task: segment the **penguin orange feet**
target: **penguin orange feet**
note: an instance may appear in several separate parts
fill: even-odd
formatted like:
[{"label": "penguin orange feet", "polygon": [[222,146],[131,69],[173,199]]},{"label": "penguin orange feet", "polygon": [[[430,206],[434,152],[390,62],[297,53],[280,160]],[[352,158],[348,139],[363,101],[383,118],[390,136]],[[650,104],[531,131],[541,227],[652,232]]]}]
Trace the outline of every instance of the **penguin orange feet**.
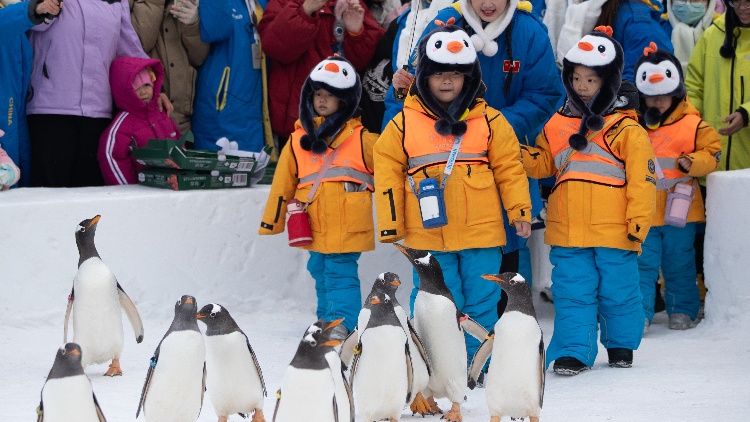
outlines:
[{"label": "penguin orange feet", "polygon": [[530,422],[539,422],[539,418],[538,417],[530,416]]},{"label": "penguin orange feet", "polygon": [[258,409],[256,409],[253,415],[251,422],[266,422],[264,415],[262,410]]},{"label": "penguin orange feet", "polygon": [[229,419],[225,416],[219,416],[218,421],[219,422],[227,422],[228,420]]},{"label": "penguin orange feet", "polygon": [[460,410],[460,404],[458,403],[453,403],[450,411],[444,415],[442,419],[445,419],[446,421],[453,422],[461,422],[462,418]]},{"label": "penguin orange feet", "polygon": [[492,416],[490,420],[490,422],[501,422],[501,417],[497,416]]},{"label": "penguin orange feet", "polygon": [[432,395],[431,397],[427,398],[427,401],[430,407],[430,411],[433,415],[436,414],[440,414],[444,413],[442,411],[437,404],[437,403]]},{"label": "penguin orange feet", "polygon": [[410,410],[412,411],[412,414],[419,414],[423,416],[427,414],[433,415],[434,414],[432,410],[431,405],[421,392],[418,392],[410,406]]},{"label": "penguin orange feet", "polygon": [[112,377],[116,376],[120,376],[122,375],[122,371],[119,363],[119,359],[114,358],[109,366],[109,369],[106,371],[104,375]]}]

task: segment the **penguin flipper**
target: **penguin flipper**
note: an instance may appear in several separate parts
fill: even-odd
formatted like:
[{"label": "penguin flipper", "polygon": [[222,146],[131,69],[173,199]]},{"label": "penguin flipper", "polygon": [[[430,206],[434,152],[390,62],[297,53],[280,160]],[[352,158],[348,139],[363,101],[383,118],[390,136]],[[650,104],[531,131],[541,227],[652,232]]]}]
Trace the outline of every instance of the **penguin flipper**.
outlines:
[{"label": "penguin flipper", "polygon": [[272,422],[276,422],[276,415],[278,414],[279,406],[280,408],[281,396],[281,389],[279,388],[276,393],[277,398],[273,416],[272,421]]},{"label": "penguin flipper", "polygon": [[540,340],[539,347],[539,354],[540,382],[540,398],[539,407],[542,408],[543,404],[543,399],[545,387],[545,383],[546,373],[545,369],[546,355],[543,336]]},{"label": "penguin flipper", "polygon": [[43,402],[40,398],[40,403],[37,409],[36,410],[38,416],[37,421],[38,422],[43,422],[44,420],[44,411]]},{"label": "penguin flipper", "polygon": [[64,321],[64,344],[68,343],[67,342],[68,335],[69,317],[72,309],[74,298],[74,288],[72,288],[68,299],[65,316]]},{"label": "penguin flipper", "polygon": [[407,392],[406,399],[405,403],[410,404],[412,401],[413,374],[413,366],[411,354],[409,346],[408,339],[405,343],[405,357],[406,361],[407,381]]},{"label": "penguin flipper", "polygon": [[126,314],[135,334],[137,343],[141,343],[143,341],[144,333],[143,325],[139,314],[134,304],[127,294],[124,291],[118,281],[117,285],[119,302]]},{"label": "penguin flipper", "polygon": [[407,324],[410,334],[412,340],[416,346],[420,355],[425,363],[429,377],[432,375],[431,370],[431,364],[425,348],[420,338],[413,327],[410,321]]},{"label": "penguin flipper", "polygon": [[137,411],[136,417],[137,419],[139,415],[142,408],[145,416],[145,403],[148,392],[154,371],[158,361],[160,350],[160,343],[150,361],[149,369],[148,369],[142,392]]},{"label": "penguin flipper", "polygon": [[254,351],[249,342],[249,340],[244,333],[246,340],[248,349],[250,353],[261,383],[262,388],[264,397],[267,397],[266,387],[265,384],[261,368],[256,355]]},{"label": "penguin flipper", "polygon": [[95,394],[92,393],[93,399],[97,416],[99,422],[106,422],[106,419],[104,415],[96,398]]},{"label": "penguin flipper", "polygon": [[359,338],[358,331],[358,327],[355,328],[347,337],[344,341],[339,352],[339,356],[341,360],[344,369],[348,369],[353,360],[355,347]]},{"label": "penguin flipper", "polygon": [[206,369],[206,364],[204,361],[203,373],[202,378],[201,399],[201,406],[199,410],[198,415],[196,416],[196,420],[199,417],[203,406],[205,392],[206,390],[206,378],[207,374]]},{"label": "penguin flipper", "polygon": [[469,372],[468,387],[472,390],[475,388],[477,380],[481,371],[492,352],[494,341],[494,329],[492,333],[488,334],[473,356]]},{"label": "penguin flipper", "polygon": [[359,360],[362,352],[362,345],[359,341],[354,348],[352,352],[354,356],[350,371],[349,383],[353,386],[354,379],[358,365]]},{"label": "penguin flipper", "polygon": [[467,315],[464,315],[460,320],[460,324],[463,329],[471,335],[480,341],[484,341],[488,335],[488,331],[482,326]]}]

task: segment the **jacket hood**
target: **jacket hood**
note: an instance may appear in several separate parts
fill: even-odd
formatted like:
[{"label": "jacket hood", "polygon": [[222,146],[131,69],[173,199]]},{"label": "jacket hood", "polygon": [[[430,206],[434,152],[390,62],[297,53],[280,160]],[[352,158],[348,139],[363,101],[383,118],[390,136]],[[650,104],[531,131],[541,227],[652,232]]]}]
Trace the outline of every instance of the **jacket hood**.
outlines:
[{"label": "jacket hood", "polygon": [[[113,99],[118,108],[127,112],[141,116],[145,116],[150,107],[156,108],[164,76],[164,71],[160,60],[156,59],[148,59],[132,57],[118,57],[112,63],[110,70],[110,82]],[[150,103],[144,104],[131,87],[137,75],[146,67],[150,67],[156,78],[153,84],[154,95]]]}]

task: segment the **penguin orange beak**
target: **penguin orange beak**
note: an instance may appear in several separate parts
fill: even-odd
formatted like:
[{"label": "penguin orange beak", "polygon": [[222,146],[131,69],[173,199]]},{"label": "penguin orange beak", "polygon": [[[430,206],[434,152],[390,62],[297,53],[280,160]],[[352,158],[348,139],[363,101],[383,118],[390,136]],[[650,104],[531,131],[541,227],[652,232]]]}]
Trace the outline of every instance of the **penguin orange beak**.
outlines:
[{"label": "penguin orange beak", "polygon": [[393,280],[389,283],[393,285],[395,285],[393,286],[399,287],[401,284],[400,280],[396,279]]},{"label": "penguin orange beak", "polygon": [[87,228],[91,228],[93,225],[97,224],[101,217],[99,214],[92,219]]},{"label": "penguin orange beak", "polygon": [[77,349],[73,349],[70,353],[71,354],[75,356],[81,355],[80,354],[80,353]]},{"label": "penguin orange beak", "polygon": [[193,303],[193,299],[189,297],[188,297],[185,302],[187,304],[191,304]]},{"label": "penguin orange beak", "polygon": [[486,274],[482,275],[482,278],[487,280],[492,281],[503,283],[505,281],[504,280],[496,275],[489,274]]},{"label": "penguin orange beak", "polygon": [[650,75],[648,79],[650,83],[657,83],[662,81],[665,79],[663,75],[656,73],[651,75]]},{"label": "penguin orange beak", "polygon": [[330,329],[339,325],[343,322],[344,318],[340,318],[331,322],[325,327],[323,331],[327,331]]},{"label": "penguin orange beak", "polygon": [[197,315],[196,313],[196,318],[198,319],[202,319],[206,317],[204,316],[199,313]]},{"label": "penguin orange beak", "polygon": [[370,303],[374,305],[382,303],[381,302],[381,301],[377,296],[373,296]]},{"label": "penguin orange beak", "polygon": [[455,54],[459,52],[464,48],[463,44],[459,41],[451,41],[447,44],[447,48],[450,52]]},{"label": "penguin orange beak", "polygon": [[328,346],[335,347],[341,344],[343,342],[339,340],[330,340],[320,344],[323,346]]},{"label": "penguin orange beak", "polygon": [[591,51],[595,48],[594,47],[591,43],[583,41],[581,41],[577,43],[579,49],[586,51]]},{"label": "penguin orange beak", "polygon": [[339,66],[334,63],[329,63],[325,65],[324,69],[331,72],[336,73],[340,72],[339,71]]}]

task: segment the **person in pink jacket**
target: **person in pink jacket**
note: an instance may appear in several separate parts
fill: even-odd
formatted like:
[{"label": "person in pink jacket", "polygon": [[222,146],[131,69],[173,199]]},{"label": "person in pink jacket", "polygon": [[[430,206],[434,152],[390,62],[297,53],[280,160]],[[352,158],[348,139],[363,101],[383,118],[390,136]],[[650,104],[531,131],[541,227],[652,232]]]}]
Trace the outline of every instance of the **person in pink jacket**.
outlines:
[{"label": "person in pink jacket", "polygon": [[166,112],[158,110],[158,97],[164,77],[164,71],[160,60],[131,57],[119,57],[113,61],[110,70],[110,83],[115,104],[121,110],[115,117],[110,125],[101,135],[97,157],[102,174],[106,185],[133,184],[137,182],[137,172],[140,167],[132,158],[131,149],[134,141],[137,147],[145,147],[149,139],[178,139],[181,135],[179,128]]},{"label": "person in pink jacket", "polygon": [[[3,149],[0,143],[0,191],[8,190],[13,185],[18,182],[20,175],[20,171],[13,161]],[[0,129],[0,138],[6,133]]]}]

